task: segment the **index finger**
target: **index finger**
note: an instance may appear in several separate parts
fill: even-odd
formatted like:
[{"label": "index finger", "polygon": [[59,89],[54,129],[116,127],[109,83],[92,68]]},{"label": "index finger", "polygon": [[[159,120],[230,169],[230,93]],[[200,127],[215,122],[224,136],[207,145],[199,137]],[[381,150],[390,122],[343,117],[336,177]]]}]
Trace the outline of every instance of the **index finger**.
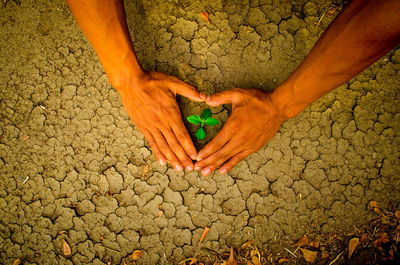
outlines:
[{"label": "index finger", "polygon": [[172,131],[173,131],[176,136],[176,137],[182,146],[185,151],[189,156],[192,160],[196,160],[197,152],[190,137],[186,127],[184,125],[180,115],[173,115],[171,122]]}]

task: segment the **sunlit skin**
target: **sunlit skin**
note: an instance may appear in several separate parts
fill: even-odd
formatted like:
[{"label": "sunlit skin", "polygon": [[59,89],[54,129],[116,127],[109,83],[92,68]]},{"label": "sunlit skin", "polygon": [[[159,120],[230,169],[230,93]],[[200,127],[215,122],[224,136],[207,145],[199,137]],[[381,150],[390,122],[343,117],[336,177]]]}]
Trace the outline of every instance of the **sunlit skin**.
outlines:
[{"label": "sunlit skin", "polygon": [[197,157],[197,152],[187,131],[182,120],[180,111],[176,99],[177,93],[193,101],[202,102],[206,96],[198,92],[195,88],[175,77],[161,73],[144,71],[138,62],[128,31],[122,1],[116,0],[67,0],[70,8],[81,28],[95,50],[106,72],[112,86],[120,93],[123,104],[131,119],[145,136],[156,157],[161,164],[165,165],[167,161],[178,171],[185,169],[189,171],[193,169],[193,160]]},{"label": "sunlit skin", "polygon": [[[306,58],[289,78],[271,93],[260,90],[236,88],[206,97],[194,88],[175,77],[160,73],[143,71],[138,62],[128,31],[122,2],[118,0],[67,0],[71,10],[83,31],[95,50],[109,78],[111,85],[119,91],[124,105],[130,117],[145,136],[158,160],[164,165],[168,160],[177,170],[192,169],[200,170],[204,176],[219,168],[219,173],[226,173],[240,161],[261,148],[275,135],[284,121],[297,115],[319,98],[352,78],[400,43],[400,0],[352,0],[331,24],[318,41]],[[223,104],[232,104],[232,113],[222,129],[213,140],[197,153],[185,127],[175,98],[178,93],[196,102],[204,101],[211,106],[217,106]],[[192,159],[197,161],[193,166]]]},{"label": "sunlit skin", "polygon": [[400,43],[400,0],[353,0],[335,19],[317,42],[307,57],[289,78],[272,93],[262,92],[257,93],[244,90],[236,90],[227,91],[208,97],[206,103],[212,106],[229,103],[233,104],[232,114],[219,134],[199,152],[195,169],[202,171],[203,175],[207,175],[219,167],[219,173],[225,173],[247,156],[263,147],[277,132],[282,122],[300,113],[309,105],[325,94],[351,79]]}]

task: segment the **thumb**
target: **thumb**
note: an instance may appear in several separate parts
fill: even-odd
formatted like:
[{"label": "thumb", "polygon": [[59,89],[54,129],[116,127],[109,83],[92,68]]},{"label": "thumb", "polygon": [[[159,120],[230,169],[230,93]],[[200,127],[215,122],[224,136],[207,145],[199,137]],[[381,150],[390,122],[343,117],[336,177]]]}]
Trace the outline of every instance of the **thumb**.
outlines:
[{"label": "thumb", "polygon": [[222,104],[235,104],[239,98],[240,96],[240,92],[233,90],[228,90],[230,91],[226,91],[218,93],[215,94],[207,97],[206,100],[205,100],[208,105],[213,106],[218,106]]},{"label": "thumb", "polygon": [[201,93],[194,87],[186,83],[182,82],[179,82],[174,84],[175,88],[175,93],[183,96],[193,101],[198,102],[204,102],[206,98],[206,95],[202,93]]}]

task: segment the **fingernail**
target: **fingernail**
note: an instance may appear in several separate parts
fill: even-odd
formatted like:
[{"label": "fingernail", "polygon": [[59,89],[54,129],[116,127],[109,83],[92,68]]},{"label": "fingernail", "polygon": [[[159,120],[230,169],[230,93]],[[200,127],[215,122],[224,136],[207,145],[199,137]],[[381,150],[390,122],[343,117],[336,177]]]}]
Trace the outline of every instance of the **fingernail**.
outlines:
[{"label": "fingernail", "polygon": [[200,161],[204,158],[199,157],[198,158],[197,156],[196,161]]},{"label": "fingernail", "polygon": [[225,168],[223,168],[218,171],[222,174],[225,174],[227,171],[227,169]]},{"label": "fingernail", "polygon": [[187,166],[185,167],[186,171],[191,171],[194,169],[190,166]]},{"label": "fingernail", "polygon": [[202,170],[202,174],[204,175],[208,175],[210,172],[211,171],[210,168],[205,168],[207,169]]},{"label": "fingernail", "polygon": [[195,166],[194,169],[197,170],[201,170],[201,167],[197,166]]},{"label": "fingernail", "polygon": [[196,160],[196,156],[190,156],[192,160]]},{"label": "fingernail", "polygon": [[200,95],[200,99],[201,97],[204,101],[207,97],[207,95],[203,93],[198,94]]},{"label": "fingernail", "polygon": [[183,167],[179,165],[176,165],[175,167],[177,171],[182,171],[183,169]]},{"label": "fingernail", "polygon": [[166,161],[165,161],[162,159],[160,159],[159,162],[162,166],[165,166],[166,165]]}]

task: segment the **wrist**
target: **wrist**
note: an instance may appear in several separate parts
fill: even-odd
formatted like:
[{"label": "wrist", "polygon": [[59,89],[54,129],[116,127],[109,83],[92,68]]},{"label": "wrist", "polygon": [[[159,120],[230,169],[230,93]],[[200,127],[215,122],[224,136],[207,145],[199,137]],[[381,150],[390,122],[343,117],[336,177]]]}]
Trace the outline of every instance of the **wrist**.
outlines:
[{"label": "wrist", "polygon": [[107,76],[112,87],[116,89],[119,93],[126,93],[128,88],[129,89],[135,86],[136,83],[140,83],[147,75],[145,71],[141,67],[138,63],[133,62],[129,63],[121,64],[116,67],[108,67],[109,70],[107,72],[107,66],[106,69]]},{"label": "wrist", "polygon": [[296,116],[304,110],[310,103],[309,103],[295,92],[295,86],[293,83],[286,81],[276,89],[272,92],[270,97],[272,102],[278,110],[279,109],[283,116],[286,120]]}]

